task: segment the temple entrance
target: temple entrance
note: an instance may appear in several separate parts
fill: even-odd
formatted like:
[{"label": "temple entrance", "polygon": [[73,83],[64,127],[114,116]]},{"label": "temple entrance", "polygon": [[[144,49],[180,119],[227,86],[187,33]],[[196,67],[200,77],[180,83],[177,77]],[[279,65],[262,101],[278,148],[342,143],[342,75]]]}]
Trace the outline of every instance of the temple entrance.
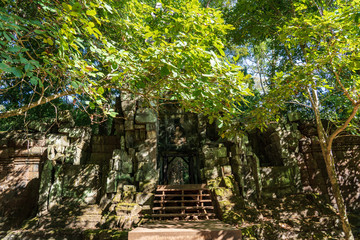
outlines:
[{"label": "temple entrance", "polygon": [[160,175],[159,184],[164,185],[170,184],[172,185],[195,184],[201,183],[200,174],[200,163],[199,156],[200,136],[197,115],[182,110],[175,102],[170,104],[163,104],[160,114],[158,141],[158,164]]},{"label": "temple entrance", "polygon": [[163,152],[160,156],[159,162],[160,170],[160,175],[159,184],[164,185],[170,184],[172,185],[195,184],[201,183],[200,176],[198,169],[199,169],[197,158],[198,159],[195,152],[183,153],[175,152],[169,153],[171,152]]},{"label": "temple entrance", "polygon": [[167,184],[176,185],[188,184],[189,182],[189,162],[184,158],[180,157],[171,158],[168,164],[167,179]]}]

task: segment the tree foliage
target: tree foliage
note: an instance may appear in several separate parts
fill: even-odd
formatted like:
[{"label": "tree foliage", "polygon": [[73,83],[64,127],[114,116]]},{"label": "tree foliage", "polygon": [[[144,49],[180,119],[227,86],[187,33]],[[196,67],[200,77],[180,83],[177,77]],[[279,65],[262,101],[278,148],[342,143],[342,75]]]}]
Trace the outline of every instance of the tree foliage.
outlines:
[{"label": "tree foliage", "polygon": [[[286,64],[269,79],[268,91],[257,105],[251,112],[248,124],[254,126],[266,127],[267,122],[278,119],[280,111],[284,110],[291,104],[295,104],[301,108],[311,109],[317,126],[319,141],[337,205],[347,239],[353,239],[350,226],[347,219],[346,210],[340,190],[336,174],[334,158],[332,152],[332,144],[334,139],[343,131],[348,128],[352,121],[357,115],[360,104],[359,86],[360,82],[359,70],[360,44],[358,40],[360,36],[359,13],[359,1],[340,1],[329,2],[331,3],[312,1],[313,2],[301,1],[295,2],[293,6],[295,11],[292,17],[278,28],[275,40],[280,42],[286,51],[282,58],[286,60]],[[323,118],[329,118],[337,124],[337,128],[331,132],[327,132],[322,124]]]},{"label": "tree foliage", "polygon": [[[81,1],[74,0],[62,1],[61,5],[57,1],[39,0],[20,2],[9,0],[3,0],[0,12],[0,43],[2,47],[0,66],[2,105],[0,112],[0,118],[19,115],[36,106],[71,95],[76,99],[89,98],[84,109],[100,107],[106,115],[116,116],[111,107],[111,102],[104,95],[111,90],[132,92],[153,103],[175,99],[188,109],[197,112],[203,112],[211,118],[219,117],[227,122],[236,111],[233,102],[243,102],[243,96],[250,94],[246,83],[247,79],[239,67],[226,60],[224,51],[225,35],[232,27],[224,23],[221,12],[211,8],[203,8],[198,1],[169,1],[158,8],[141,1],[110,1],[93,0]],[[12,101],[8,98],[14,95],[13,91],[22,92],[24,96]]]}]

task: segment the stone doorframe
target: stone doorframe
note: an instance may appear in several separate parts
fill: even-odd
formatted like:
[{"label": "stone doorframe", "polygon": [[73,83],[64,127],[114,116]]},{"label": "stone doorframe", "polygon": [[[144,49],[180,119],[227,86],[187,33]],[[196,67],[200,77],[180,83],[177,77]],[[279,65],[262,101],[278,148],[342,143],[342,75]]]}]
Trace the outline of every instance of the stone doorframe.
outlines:
[{"label": "stone doorframe", "polygon": [[181,158],[188,166],[189,172],[189,184],[197,184],[201,183],[200,166],[200,162],[197,151],[193,151],[189,150],[191,151],[181,152],[167,152],[159,153],[159,155],[158,164],[160,173],[159,180],[159,184],[162,185],[168,184],[168,173],[171,162],[177,158]]}]

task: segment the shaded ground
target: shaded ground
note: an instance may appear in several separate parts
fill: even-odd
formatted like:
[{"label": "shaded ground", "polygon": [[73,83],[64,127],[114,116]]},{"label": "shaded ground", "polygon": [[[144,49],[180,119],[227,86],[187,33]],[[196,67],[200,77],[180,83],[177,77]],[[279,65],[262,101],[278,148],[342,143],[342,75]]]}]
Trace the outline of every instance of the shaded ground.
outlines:
[{"label": "shaded ground", "polygon": [[[227,212],[224,216],[224,221],[232,224],[230,225],[217,221],[192,221],[186,222],[182,221],[164,222],[151,222],[146,226],[150,229],[162,228],[170,232],[175,228],[191,229],[195,231],[201,229],[206,231],[206,229],[221,230],[231,230],[240,229],[242,234],[242,239],[262,239],[266,240],[289,239],[302,239],[306,240],[317,239],[343,239],[343,235],[339,219],[330,205],[320,196],[313,194],[298,194],[280,198],[268,199],[264,200],[260,207],[249,207]],[[12,240],[19,239],[33,240],[52,239],[56,240],[65,239],[94,240],[99,239],[118,239],[123,240],[128,239],[128,232],[118,230],[94,229],[90,230],[78,229],[51,228],[43,230],[36,229],[25,229],[28,227],[24,226],[21,230],[16,230],[5,232],[0,232],[0,239]],[[354,234],[356,239],[360,239],[360,213],[349,214],[349,218],[352,225]],[[216,236],[221,238],[221,233]]]},{"label": "shaded ground", "polygon": [[81,240],[103,240],[107,239],[126,240],[128,239],[128,232],[126,231],[113,230],[103,229],[92,230],[74,229],[47,229],[45,230],[18,230],[6,232],[0,232],[0,238],[4,240],[43,240],[47,239],[56,240],[72,239]]},{"label": "shaded ground", "polygon": [[[313,194],[299,194],[295,195],[290,195],[284,198],[265,199],[260,208],[250,208],[242,210],[237,213],[243,220],[238,222],[238,228],[241,229],[244,239],[284,239],[343,239],[344,235],[342,231],[339,217],[335,213],[332,207],[320,196]],[[360,217],[356,214],[350,214],[349,218],[352,220],[353,229],[356,239],[360,239]]]}]

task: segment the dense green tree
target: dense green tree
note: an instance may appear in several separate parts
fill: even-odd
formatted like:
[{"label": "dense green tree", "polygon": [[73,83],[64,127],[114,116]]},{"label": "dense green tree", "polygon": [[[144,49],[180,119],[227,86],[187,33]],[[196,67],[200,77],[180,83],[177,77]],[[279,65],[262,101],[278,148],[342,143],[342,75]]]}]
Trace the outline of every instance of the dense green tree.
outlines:
[{"label": "dense green tree", "polygon": [[[332,188],[332,192],[336,202],[346,239],[354,239],[346,213],[346,207],[339,187],[332,150],[332,143],[339,134],[347,128],[357,114],[360,106],[360,98],[359,91],[360,77],[358,73],[360,68],[359,61],[360,57],[359,28],[359,1],[337,1],[330,4],[321,3],[311,2],[298,2],[295,6],[294,16],[283,25],[277,33],[278,39],[287,50],[285,57],[288,62],[287,67],[277,73],[270,80],[271,84],[267,93],[251,114],[256,125],[266,126],[266,120],[277,118],[277,113],[287,107],[289,102],[294,103],[301,107],[305,107],[312,110],[317,126],[319,141]],[[334,131],[327,132],[322,123],[322,119],[330,117],[338,125]]]},{"label": "dense green tree", "polygon": [[115,115],[105,94],[111,90],[125,91],[140,95],[149,102],[155,103],[161,100],[176,99],[187,109],[197,112],[202,112],[212,118],[218,117],[228,123],[235,111],[232,107],[234,102],[243,102],[243,96],[249,94],[246,83],[247,79],[239,67],[227,61],[223,50],[226,33],[233,28],[225,24],[220,11],[210,8],[203,8],[198,1],[169,1],[158,8],[145,2],[137,1],[110,1],[92,0],[82,1],[70,0],[61,2],[44,0],[24,1],[3,0],[0,12],[0,39],[2,60],[0,62],[1,92],[2,96],[12,96],[14,90],[23,92],[27,97],[11,101],[3,100],[1,103],[0,118],[20,115],[32,108],[59,98],[63,99],[70,95],[79,99],[88,98],[88,104],[90,108],[100,107],[105,114]]}]

